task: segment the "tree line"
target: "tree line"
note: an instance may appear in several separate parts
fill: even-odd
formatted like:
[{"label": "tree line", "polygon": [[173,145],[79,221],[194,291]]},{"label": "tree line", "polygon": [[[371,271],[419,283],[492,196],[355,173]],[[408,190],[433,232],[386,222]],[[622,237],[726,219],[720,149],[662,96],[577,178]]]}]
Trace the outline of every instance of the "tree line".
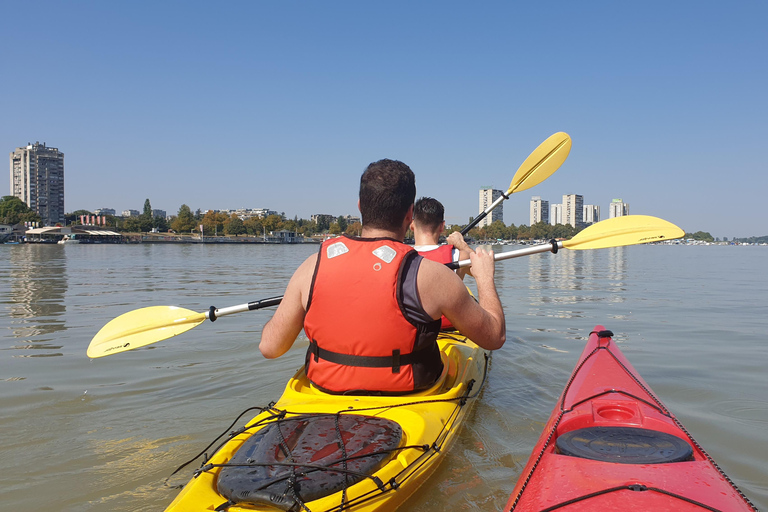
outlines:
[{"label": "tree line", "polygon": [[[340,216],[332,220],[322,216],[318,222],[300,218],[286,219],[284,215],[270,215],[266,217],[241,219],[235,214],[210,211],[203,213],[199,209],[194,213],[187,204],[182,204],[176,215],[168,219],[153,216],[150,200],[146,198],[142,213],[137,217],[124,218],[106,215],[108,227],[117,231],[134,233],[151,231],[198,234],[202,225],[204,236],[265,236],[276,231],[284,230],[308,237],[315,235],[338,235],[343,233],[353,236],[360,236],[363,226],[358,222],[348,223],[346,217]],[[488,226],[473,228],[468,234],[468,238],[479,241],[548,239],[556,238],[563,239],[570,238],[582,229],[566,225],[551,225],[543,222],[532,225],[507,225],[502,221],[498,220]],[[80,215],[93,215],[85,210],[79,210],[66,215],[67,224],[80,224]],[[445,228],[445,237],[453,231],[460,231],[465,225],[454,224]],[[409,231],[406,236],[411,239],[413,234]]]}]

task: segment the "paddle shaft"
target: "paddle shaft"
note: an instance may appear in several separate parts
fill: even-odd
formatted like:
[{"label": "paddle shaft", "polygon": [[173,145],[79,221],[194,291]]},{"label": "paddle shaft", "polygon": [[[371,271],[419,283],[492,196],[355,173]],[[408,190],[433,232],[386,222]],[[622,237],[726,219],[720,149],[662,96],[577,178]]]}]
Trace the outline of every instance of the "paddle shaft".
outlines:
[{"label": "paddle shaft", "polygon": [[251,311],[268,307],[279,305],[283,298],[283,296],[277,296],[275,297],[267,298],[239,305],[222,308],[216,308],[212,305],[205,314],[206,318],[214,322],[219,317],[249,311]]},{"label": "paddle shaft", "polygon": [[[557,253],[557,251],[565,246],[562,241],[551,240],[551,241],[547,243],[516,250],[503,252],[494,254],[494,260],[498,261],[541,253],[548,252]],[[471,260],[468,259],[455,262],[447,263],[447,267],[454,270],[459,268],[466,267],[471,265]]]}]

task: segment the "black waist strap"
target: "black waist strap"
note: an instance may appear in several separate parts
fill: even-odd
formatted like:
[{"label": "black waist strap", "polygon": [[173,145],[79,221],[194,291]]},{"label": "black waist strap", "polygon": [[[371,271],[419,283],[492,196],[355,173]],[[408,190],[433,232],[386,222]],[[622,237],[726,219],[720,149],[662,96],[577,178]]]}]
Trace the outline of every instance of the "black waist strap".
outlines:
[{"label": "black waist strap", "polygon": [[372,368],[383,368],[392,367],[392,373],[399,373],[401,366],[412,365],[418,363],[427,363],[434,349],[433,347],[426,347],[414,352],[406,354],[401,354],[399,349],[393,350],[391,356],[362,356],[339,353],[320,348],[315,340],[311,340],[309,347],[309,352],[317,363],[320,358],[339,365]]}]

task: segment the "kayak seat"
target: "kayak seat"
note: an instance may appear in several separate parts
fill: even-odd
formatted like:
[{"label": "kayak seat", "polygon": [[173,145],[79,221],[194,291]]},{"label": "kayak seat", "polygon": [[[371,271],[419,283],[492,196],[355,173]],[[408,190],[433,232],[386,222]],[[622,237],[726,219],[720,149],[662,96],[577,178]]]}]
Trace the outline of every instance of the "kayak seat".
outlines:
[{"label": "kayak seat", "polygon": [[693,449],[689,443],[683,439],[667,433],[641,428],[596,426],[574,430],[561,435],[556,442],[556,453],[569,456],[605,462],[628,464],[658,464],[679,462],[693,460]]},{"label": "kayak seat", "polygon": [[[234,504],[268,505],[283,510],[300,509],[300,503],[312,501],[337,492],[358,482],[372,474],[394,457],[403,437],[402,429],[398,423],[384,418],[349,414],[317,414],[299,416],[270,423],[247,439],[219,474],[217,484],[218,492]],[[343,439],[340,444],[339,431]]]}]

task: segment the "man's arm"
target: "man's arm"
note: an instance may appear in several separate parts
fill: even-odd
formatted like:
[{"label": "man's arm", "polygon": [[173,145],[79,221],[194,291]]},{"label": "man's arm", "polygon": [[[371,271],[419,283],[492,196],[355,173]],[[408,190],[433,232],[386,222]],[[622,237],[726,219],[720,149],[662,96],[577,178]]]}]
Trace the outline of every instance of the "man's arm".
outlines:
[{"label": "man's arm", "polygon": [[312,278],[317,261],[317,255],[312,255],[304,261],[294,273],[287,287],[283,298],[278,308],[272,318],[264,327],[259,348],[263,356],[269,359],[279,357],[289,350],[302,330],[305,316],[308,296]]},{"label": "man's arm", "polygon": [[[462,234],[457,231],[453,231],[447,238],[447,243],[451,245],[459,251],[459,261],[462,260],[470,259],[470,254],[475,252],[466,242]],[[465,275],[469,275],[472,276],[471,267],[463,267],[456,270],[457,275],[463,280]]]},{"label": "man's arm", "polygon": [[481,249],[470,254],[478,291],[478,302],[472,299],[466,288],[456,274],[443,265],[427,260],[422,260],[417,279],[418,288],[424,310],[434,318],[439,318],[440,314],[445,315],[457,329],[484,349],[494,350],[500,348],[506,341],[506,327],[503,309],[497,294],[494,281],[495,264],[492,252]]}]

